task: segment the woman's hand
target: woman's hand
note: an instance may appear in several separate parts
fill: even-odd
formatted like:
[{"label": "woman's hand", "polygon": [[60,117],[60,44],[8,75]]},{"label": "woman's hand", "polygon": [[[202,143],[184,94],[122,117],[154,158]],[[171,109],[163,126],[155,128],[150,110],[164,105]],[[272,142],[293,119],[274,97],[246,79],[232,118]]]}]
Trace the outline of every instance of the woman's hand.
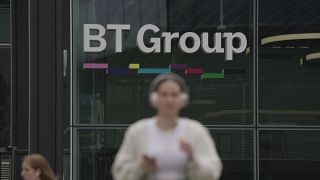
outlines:
[{"label": "woman's hand", "polygon": [[186,153],[190,161],[191,160],[193,159],[194,151],[193,153],[193,148],[191,144],[182,139],[180,141],[180,146],[183,152],[184,151]]},{"label": "woman's hand", "polygon": [[143,171],[147,172],[151,172],[155,170],[156,170],[157,166],[156,164],[156,160],[153,158],[147,157],[149,156],[144,155],[142,161],[140,165],[143,170]]}]

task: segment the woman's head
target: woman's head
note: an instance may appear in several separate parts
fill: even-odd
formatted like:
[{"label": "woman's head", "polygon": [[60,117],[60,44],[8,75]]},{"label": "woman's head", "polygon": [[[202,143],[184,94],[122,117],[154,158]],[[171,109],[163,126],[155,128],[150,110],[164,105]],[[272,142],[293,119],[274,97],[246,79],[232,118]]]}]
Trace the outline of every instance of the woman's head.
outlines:
[{"label": "woman's head", "polygon": [[31,155],[25,156],[22,163],[22,167],[21,176],[22,176],[24,180],[39,180],[37,179],[46,180],[56,180],[56,178],[50,166],[47,161],[42,155],[37,154],[33,154]]},{"label": "woman's head", "polygon": [[187,105],[188,99],[188,89],[185,81],[183,78],[176,74],[170,73],[172,74],[162,74],[156,77],[152,82],[150,88],[150,101],[154,108],[155,107],[158,111],[159,112],[169,114],[178,114],[181,109],[182,108]]}]

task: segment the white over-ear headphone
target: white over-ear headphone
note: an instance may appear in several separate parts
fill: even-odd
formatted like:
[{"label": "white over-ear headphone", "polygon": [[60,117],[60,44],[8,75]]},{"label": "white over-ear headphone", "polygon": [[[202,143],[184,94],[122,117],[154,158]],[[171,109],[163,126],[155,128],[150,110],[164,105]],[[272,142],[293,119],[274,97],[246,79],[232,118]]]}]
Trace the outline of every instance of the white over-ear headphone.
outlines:
[{"label": "white over-ear headphone", "polygon": [[[152,92],[149,97],[150,102],[153,107],[157,107],[158,103],[159,96],[157,92]],[[183,91],[180,95],[180,97],[179,97],[182,103],[183,108],[184,107],[187,106],[187,105],[189,101],[189,97],[188,93],[184,92]]]},{"label": "white over-ear headphone", "polygon": [[157,76],[152,82],[150,86],[150,91],[149,100],[151,104],[153,107],[157,107],[158,106],[158,102],[159,96],[158,98],[157,88],[163,81],[170,80],[177,82],[180,85],[182,92],[180,95],[180,99],[182,103],[182,107],[184,107],[188,104],[189,98],[188,89],[185,82],[183,78],[176,74],[172,73],[170,74],[162,74]]},{"label": "white over-ear headphone", "polygon": [[154,92],[152,92],[149,97],[149,100],[152,107],[156,107],[157,105],[158,97],[158,93]]},{"label": "white over-ear headphone", "polygon": [[41,174],[40,169],[36,170],[36,176],[39,178]]},{"label": "white over-ear headphone", "polygon": [[183,104],[183,107],[187,106],[187,105],[189,101],[189,94],[184,92],[180,95],[181,100]]}]

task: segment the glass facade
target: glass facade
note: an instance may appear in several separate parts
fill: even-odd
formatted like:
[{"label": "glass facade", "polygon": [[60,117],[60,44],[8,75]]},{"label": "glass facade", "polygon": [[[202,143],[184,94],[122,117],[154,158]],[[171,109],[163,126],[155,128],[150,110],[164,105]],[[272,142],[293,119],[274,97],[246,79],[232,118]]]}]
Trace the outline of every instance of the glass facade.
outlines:
[{"label": "glass facade", "polygon": [[[284,0],[275,1],[272,3],[266,0],[261,0],[259,12],[259,46],[259,56],[258,60],[259,68],[259,123],[264,125],[305,126],[319,126],[319,116],[320,98],[318,91],[320,87],[319,70],[319,52],[320,42],[318,41],[320,29],[319,25],[320,17],[314,16],[314,12],[320,11],[319,2],[315,0],[307,0],[302,3],[298,1],[289,3]],[[270,11],[274,12],[271,16]]]},{"label": "glass facade", "polygon": [[[225,61],[224,54],[209,54],[201,51],[191,54],[185,53],[178,49],[177,39],[172,42],[172,53],[145,54],[141,52],[137,46],[135,37],[139,28],[146,24],[153,24],[158,26],[161,32],[176,32],[183,33],[189,31],[198,33],[207,32],[212,34],[218,31],[243,32],[247,37],[250,45],[252,34],[252,25],[249,8],[240,17],[230,1],[224,3],[224,13],[219,17],[220,6],[218,1],[211,1],[210,6],[215,7],[215,11],[207,5],[207,1],[149,1],[104,1],[73,1],[73,38],[74,92],[74,124],[129,124],[143,117],[149,116],[154,112],[149,108],[148,97],[148,84],[155,75],[141,73],[137,70],[127,71],[129,64],[138,64],[142,68],[167,68],[173,64],[182,64],[191,69],[197,68],[209,73],[219,73],[233,69],[235,73],[225,74],[225,78],[210,79],[203,78],[198,74],[191,74],[185,77],[192,91],[190,106],[184,110],[184,115],[200,120],[205,124],[215,124],[226,125],[230,124],[247,125],[252,125],[252,55],[244,53],[234,55],[234,60],[230,62]],[[131,25],[131,31],[124,33],[124,48],[123,53],[114,54],[115,40],[115,33],[107,30],[106,37],[109,46],[105,51],[98,53],[86,53],[83,49],[83,25],[95,23],[104,25],[114,23]],[[85,63],[107,63],[109,67],[107,71],[103,69],[98,70],[84,69]],[[244,1],[238,6],[249,7],[251,1]],[[185,74],[185,70],[171,69],[173,72]],[[232,26],[226,26],[222,23],[231,24]],[[188,17],[187,21],[183,20]],[[240,24],[235,26],[233,24]]]},{"label": "glass facade", "polygon": [[[245,180],[256,179],[268,180],[281,179],[301,179],[304,175],[310,179],[318,179],[316,172],[319,162],[319,157],[316,152],[320,150],[319,134],[320,104],[319,94],[320,84],[319,26],[320,18],[314,15],[320,10],[320,2],[315,0],[293,1],[241,0],[237,1],[227,0],[126,0],[71,0],[72,87],[71,136],[72,163],[65,162],[66,169],[71,165],[72,179],[111,179],[110,168],[123,136],[125,129],[136,120],[154,115],[154,111],[149,107],[148,90],[150,82],[160,70],[178,73],[186,79],[190,89],[190,105],[182,111],[182,115],[198,120],[210,129],[224,164],[223,180],[241,179]],[[180,33],[193,32],[199,35],[205,32],[209,32],[209,43],[213,43],[212,35],[216,32],[242,32],[247,38],[247,47],[244,52],[233,55],[233,60],[226,62],[224,54],[206,53],[200,50],[191,54],[180,51],[178,39],[173,39],[171,53],[144,53],[139,50],[135,40],[139,28],[146,24],[153,24],[160,28],[159,34],[147,33],[145,42],[149,47],[153,44],[147,42],[152,37],[159,37],[162,32]],[[105,27],[109,24],[130,24],[132,30],[123,32],[123,53],[115,53],[115,31],[107,30],[104,36],[107,42],[107,48],[100,52],[84,52],[84,24],[99,24]],[[299,172],[294,169],[307,166]],[[147,74],[145,69],[155,71]],[[194,43],[187,41],[190,48]],[[239,41],[233,43],[239,46]]]}]

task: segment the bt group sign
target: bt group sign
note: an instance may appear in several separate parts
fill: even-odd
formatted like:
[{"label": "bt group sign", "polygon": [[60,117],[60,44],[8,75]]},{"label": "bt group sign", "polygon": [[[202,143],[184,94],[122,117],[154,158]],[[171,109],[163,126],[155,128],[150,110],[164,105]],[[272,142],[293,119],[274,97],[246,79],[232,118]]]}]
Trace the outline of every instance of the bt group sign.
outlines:
[{"label": "bt group sign", "polygon": [[[188,32],[181,34],[177,32],[172,33],[170,32],[162,32],[160,37],[151,37],[149,42],[152,46],[147,46],[144,41],[145,32],[149,31],[155,34],[161,30],[155,25],[151,24],[146,24],[141,27],[138,31],[136,38],[136,43],[138,47],[142,52],[147,53],[161,53],[159,52],[170,53],[171,51],[171,41],[174,39],[178,39],[178,43],[179,47],[183,52],[188,53],[193,53],[197,51],[201,48],[204,52],[209,53],[225,53],[225,60],[233,60],[233,53],[242,53],[246,49],[247,45],[247,38],[243,33],[239,32],[234,33],[228,32],[223,33],[219,32],[214,33],[213,38],[214,45],[209,44],[209,32],[203,32],[200,36],[193,32]],[[122,37],[124,31],[130,31],[130,24],[109,24],[105,27],[99,24],[83,24],[83,48],[84,52],[99,52],[104,51],[107,47],[107,41],[104,36],[107,30],[115,31],[115,52],[122,52],[123,48],[123,44]],[[192,47],[187,46],[187,39],[193,40]],[[238,39],[239,43],[238,47],[234,47],[233,43],[235,39]],[[222,47],[222,39],[226,40],[225,41],[225,47]],[[99,43],[95,46],[92,46],[91,42],[95,42],[94,41]],[[94,34],[91,34],[92,29],[98,32]],[[161,45],[162,41],[164,43],[162,47]],[[163,38],[163,41],[160,39]]]}]

